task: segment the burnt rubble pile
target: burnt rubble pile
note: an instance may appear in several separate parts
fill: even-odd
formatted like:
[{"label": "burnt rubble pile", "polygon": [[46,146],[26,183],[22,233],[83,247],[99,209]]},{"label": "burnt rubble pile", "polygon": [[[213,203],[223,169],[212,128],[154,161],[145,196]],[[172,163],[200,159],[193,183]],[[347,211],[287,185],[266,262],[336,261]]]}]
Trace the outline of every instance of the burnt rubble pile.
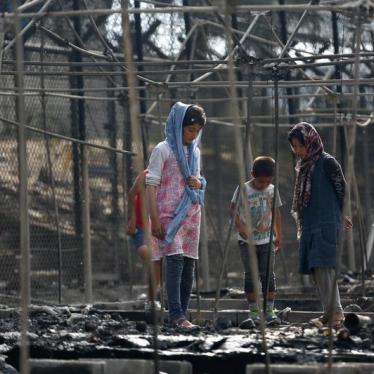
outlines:
[{"label": "burnt rubble pile", "polygon": [[[353,295],[364,295],[374,297],[374,275],[369,272],[365,272],[364,274],[352,272],[353,271],[346,271],[341,274],[338,282],[340,290],[348,296]],[[364,277],[364,282],[362,281],[362,277]],[[374,308],[374,302],[372,307]]]},{"label": "burnt rubble pile", "polygon": [[[58,306],[36,305],[31,306],[29,312],[29,328],[30,356],[35,359],[50,358],[55,359],[108,358],[153,359],[155,344],[151,313],[143,308],[147,303],[143,300],[128,300],[90,305]],[[213,373],[216,369],[223,372],[232,370],[234,364],[237,373],[243,372],[246,364],[264,362],[264,355],[261,332],[257,327],[246,330],[237,327],[247,315],[243,292],[235,289],[222,289],[218,317],[213,324],[213,311],[215,292],[199,294],[199,303],[195,294],[191,301],[189,316],[191,320],[198,319],[201,326],[194,330],[187,330],[160,323],[167,314],[158,313],[157,345],[160,358],[165,360],[187,360],[193,364],[194,373]],[[311,315],[315,316],[319,314],[320,304],[313,288],[300,290],[286,288],[280,289],[276,302],[282,322],[280,326],[266,328],[267,347],[273,363],[293,363],[326,362],[329,348],[329,332],[326,327],[318,328],[307,323]],[[335,362],[374,362],[374,277],[367,275],[364,293],[359,275],[345,272],[340,279],[341,296],[346,316],[345,326],[338,331],[333,330],[333,356]],[[20,309],[0,306],[0,373],[17,374],[19,356],[20,328]]]},{"label": "burnt rubble pile", "polygon": [[[153,326],[142,320],[134,321],[127,319],[125,311],[101,311],[90,306],[68,307],[33,306],[30,310],[30,328],[29,333],[31,358],[54,358],[61,359],[110,357],[115,358],[151,358],[154,346]],[[186,359],[193,362],[200,360],[223,360],[234,359],[244,363],[263,361],[262,339],[259,329],[241,330],[220,319],[215,326],[208,320],[202,328],[191,331],[173,328],[167,325],[158,326],[158,347],[161,357],[179,359]],[[273,362],[315,362],[325,361],[328,350],[328,330],[312,327],[305,323],[284,324],[278,327],[267,329],[267,346]],[[363,362],[374,362],[374,325],[369,317],[364,324],[359,322],[334,334],[334,356],[336,360]],[[3,317],[0,326],[0,352],[9,364],[17,368],[18,362],[20,331],[19,312],[15,309],[2,308],[0,312]]]}]

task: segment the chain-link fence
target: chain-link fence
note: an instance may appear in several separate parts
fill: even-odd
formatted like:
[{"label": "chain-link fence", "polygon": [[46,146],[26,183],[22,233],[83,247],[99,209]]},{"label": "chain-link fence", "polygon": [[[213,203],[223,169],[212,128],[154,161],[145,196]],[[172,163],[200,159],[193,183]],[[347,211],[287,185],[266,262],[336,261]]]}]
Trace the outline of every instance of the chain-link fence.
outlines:
[{"label": "chain-link fence", "polygon": [[[126,182],[124,176],[124,166],[129,155],[107,149],[122,149],[124,141],[124,122],[123,109],[113,93],[106,94],[105,90],[107,83],[105,79],[92,77],[84,78],[83,87],[88,91],[93,88],[98,89],[99,93],[88,93],[92,100],[83,100],[77,97],[77,91],[69,89],[77,87],[77,76],[73,75],[69,65],[69,54],[62,49],[40,45],[40,36],[28,40],[25,51],[25,105],[27,132],[28,193],[29,205],[32,301],[53,302],[59,301],[66,302],[81,301],[84,288],[84,273],[82,243],[83,228],[82,215],[83,197],[82,188],[82,145],[73,140],[79,139],[108,148],[104,150],[87,145],[90,200],[91,240],[93,259],[92,266],[95,285],[101,282],[117,286],[126,277],[125,234],[124,218]],[[4,120],[1,126],[1,188],[2,192],[0,229],[1,237],[0,271],[2,275],[1,284],[1,297],[4,302],[18,303],[19,287],[19,215],[20,209],[18,199],[19,177],[18,171],[16,98],[11,93],[15,86],[13,58],[9,55],[5,57],[2,79],[1,113]],[[66,136],[75,139],[65,140],[49,133]],[[114,290],[109,288],[112,299]]]}]

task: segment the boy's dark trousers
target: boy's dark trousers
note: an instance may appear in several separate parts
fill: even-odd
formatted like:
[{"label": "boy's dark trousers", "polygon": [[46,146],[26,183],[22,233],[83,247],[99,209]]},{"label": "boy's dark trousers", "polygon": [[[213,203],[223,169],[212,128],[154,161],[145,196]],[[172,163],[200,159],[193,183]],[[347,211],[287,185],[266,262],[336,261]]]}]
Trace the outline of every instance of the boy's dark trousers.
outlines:
[{"label": "boy's dark trousers", "polygon": [[[249,247],[247,243],[239,240],[239,246],[241,258],[244,270],[244,291],[247,293],[251,293],[255,292],[255,290],[252,279],[252,274],[250,264],[250,260]],[[258,270],[261,282],[262,288],[262,292],[265,293],[266,281],[266,272],[268,257],[270,249],[269,243],[255,246],[258,265]],[[274,255],[272,255],[272,260],[270,264],[269,279],[269,287],[268,292],[276,292],[276,287],[274,269]]]}]

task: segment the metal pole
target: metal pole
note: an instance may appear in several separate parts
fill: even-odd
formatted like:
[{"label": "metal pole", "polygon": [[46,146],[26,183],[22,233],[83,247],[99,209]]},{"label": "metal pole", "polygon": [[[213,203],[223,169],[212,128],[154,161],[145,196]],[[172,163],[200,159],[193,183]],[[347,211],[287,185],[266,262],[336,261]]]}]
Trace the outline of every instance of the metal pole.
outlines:
[{"label": "metal pole", "polygon": [[[65,136],[55,133],[49,131],[45,131],[28,125],[24,125],[26,129],[36,133],[43,134],[53,138],[65,140],[69,142],[83,145],[87,145],[89,147],[100,149],[108,151],[114,152],[131,157],[133,154],[132,152],[124,150],[112,148],[110,147],[97,144],[88,142],[73,138]],[[0,116],[0,120],[8,124],[18,127],[20,127],[19,122],[13,121]]]},{"label": "metal pole", "polygon": [[[185,46],[188,42],[190,38],[198,27],[198,24],[194,24],[190,31],[189,32],[186,36],[185,40],[183,42],[180,47],[180,50],[178,54],[175,58],[175,64],[173,64],[170,68],[170,72],[167,76],[165,80],[162,84],[162,85],[166,87],[170,84],[170,80],[172,77],[172,72],[176,67],[177,62],[178,64],[179,57],[180,57]],[[158,104],[158,100],[160,100],[163,94],[162,92],[157,98],[149,107],[147,110],[147,114],[149,114],[155,109]]]},{"label": "metal pole", "polygon": [[[339,35],[337,15],[336,12],[332,12],[331,15],[332,28],[334,52],[335,55],[338,55],[340,51],[339,44]],[[344,165],[345,161],[345,134],[344,129],[342,126],[339,130],[340,144],[340,158],[342,165],[343,170],[345,169]],[[334,78],[338,81],[341,81],[342,78],[341,73],[341,68],[340,64],[335,64]],[[337,83],[336,90],[341,98],[342,92],[342,85]],[[341,107],[340,98],[338,98],[335,105],[339,111]],[[337,149],[334,155],[334,157],[337,153]]]},{"label": "metal pole", "polygon": [[[351,8],[337,5],[313,5],[303,4],[299,5],[295,4],[290,4],[283,6],[269,4],[271,5],[239,5],[235,8],[237,13],[259,12],[278,11],[285,10],[289,12],[298,12],[307,10],[311,12],[332,11],[337,11],[346,12],[349,10],[354,10],[353,5]],[[219,6],[190,6],[186,7],[178,6],[150,7],[138,9],[132,8],[128,10],[128,14],[135,14],[139,13],[150,14],[159,14],[182,13],[188,12],[191,13],[205,13],[210,14],[218,12],[221,10]],[[20,14],[20,18],[28,18],[36,16],[62,17],[60,16],[79,17],[91,15],[93,16],[118,14],[122,12],[121,8],[113,8],[109,9],[72,10],[60,11],[27,12]],[[6,13],[5,17],[14,17],[14,13]]]},{"label": "metal pole", "polygon": [[364,223],[364,219],[362,211],[362,207],[359,193],[357,179],[354,171],[353,184],[353,192],[355,197],[355,201],[357,208],[357,216],[359,236],[360,257],[361,267],[361,294],[363,297],[366,296],[365,271],[367,267],[367,255],[365,237]]},{"label": "metal pole", "polygon": [[[354,163],[357,128],[357,117],[358,97],[359,89],[360,67],[359,56],[361,44],[361,18],[358,11],[355,18],[356,24],[354,43],[355,62],[354,67],[354,77],[355,83],[353,87],[352,110],[352,126],[349,131],[347,128],[348,137],[347,142],[348,147],[347,164],[348,174],[347,178],[348,184],[348,215],[352,218],[352,206],[351,191],[354,175]],[[354,248],[354,240],[352,230],[347,232],[347,244],[349,269],[356,270],[356,262]]]},{"label": "metal pole", "polygon": [[[91,257],[86,252],[91,250],[90,243],[90,232],[86,226],[91,224],[87,218],[87,212],[84,211],[89,203],[88,196],[88,184],[85,188],[85,183],[89,184],[87,178],[87,182],[82,180],[82,193],[87,195],[85,196],[80,196],[80,190],[78,201],[76,201],[76,214],[80,213],[82,218],[79,228],[78,235],[83,235],[83,245],[84,271],[90,271],[91,264],[84,263]],[[75,102],[76,108],[77,121],[74,125],[77,136],[80,140],[86,140],[85,115],[85,104],[84,100],[79,100]],[[88,178],[88,165],[84,165],[85,162],[88,162],[87,157],[84,153],[88,151],[85,146],[81,146],[76,150],[78,158],[76,161],[78,163],[75,167],[79,170],[79,154],[81,158],[81,163],[80,167],[82,178],[84,178],[86,173]],[[87,302],[92,302],[92,274],[85,274],[84,278],[86,297]],[[84,96],[84,83],[82,75],[77,75],[74,80],[77,90],[77,96]],[[75,31],[79,37],[81,34],[81,19],[76,16],[73,21]],[[73,55],[74,61],[82,62],[82,56],[79,51],[73,51]],[[79,0],[73,0],[73,9],[77,11],[80,10],[80,4]],[[82,72],[83,68],[77,65],[74,70],[78,73]],[[75,176],[75,184],[79,182],[79,176]],[[87,172],[82,168],[87,167]],[[80,187],[78,184],[74,188]],[[78,41],[76,37],[76,44]],[[85,223],[84,220],[88,220]]]},{"label": "metal pole", "polygon": [[250,135],[252,135],[252,111],[253,99],[252,101],[253,95],[253,70],[254,66],[253,63],[249,63],[247,96],[247,117],[245,131],[244,154],[245,165],[247,170],[251,170],[253,163],[253,152],[251,144]]},{"label": "metal pole", "polygon": [[[127,225],[129,215],[128,213],[130,208],[127,203],[128,201],[128,192],[132,184],[133,177],[132,168],[132,157],[122,157],[122,169],[123,175],[122,179],[123,191],[124,213],[124,220]],[[125,245],[125,255],[127,259],[127,265],[128,271],[121,273],[123,278],[128,273],[129,297],[132,298],[133,296],[134,276],[133,257],[133,252],[131,243],[131,239],[126,234]],[[122,104],[124,120],[123,137],[123,141],[124,147],[132,148],[132,141],[131,126],[129,116],[129,108],[128,101],[123,100]],[[125,226],[124,229],[126,231]]]},{"label": "metal pole", "polygon": [[229,242],[230,244],[231,235],[234,227],[235,215],[238,211],[238,201],[240,201],[240,197],[241,189],[239,188],[237,197],[237,201],[235,203],[235,209],[234,213],[230,219],[229,224],[228,230],[226,236],[222,253],[222,262],[220,271],[217,278],[216,289],[216,293],[214,307],[213,320],[216,321],[218,312],[219,302],[221,291],[221,286],[224,274],[226,269],[226,265],[230,249]]},{"label": "metal pole", "polygon": [[[270,70],[271,67],[267,64],[276,63],[284,63],[279,66],[280,71],[283,67],[288,68],[299,69],[298,65],[290,65],[291,62],[299,61],[298,62],[306,61],[302,66],[311,67],[316,66],[341,65],[344,63],[353,63],[355,55],[351,53],[340,53],[336,54],[316,54],[305,56],[301,56],[293,57],[289,56],[281,58],[266,58],[262,59],[264,69]],[[191,63],[202,66],[222,64],[227,64],[227,60],[210,60],[192,59],[184,60],[180,59],[171,61],[172,60],[157,59],[153,59],[140,62],[134,61],[134,65],[151,66],[159,66],[185,65]],[[100,57],[105,58],[105,61],[97,60],[78,62],[68,62],[59,60],[46,62],[43,64],[46,66],[96,66],[118,66],[123,67],[123,61],[118,60],[117,56],[124,57],[119,53],[112,53],[116,61],[112,61],[107,55],[100,54]],[[51,46],[45,46],[45,51],[63,55],[71,51],[61,47],[53,49]],[[373,52],[359,52],[360,62],[372,62]],[[40,44],[25,45],[25,49],[33,51],[39,51]],[[40,61],[34,61],[26,60],[23,65],[40,65]],[[5,59],[2,63],[9,64],[14,64],[14,60]],[[311,63],[309,61],[321,60],[331,59],[327,62]],[[91,51],[81,42],[79,42],[85,52]],[[280,41],[277,36],[273,36],[279,41],[272,44],[280,47]],[[40,29],[50,31],[44,27],[40,26]],[[59,37],[61,44],[64,39]],[[171,70],[165,73],[170,73],[175,70]],[[156,87],[162,87],[158,83]],[[217,25],[223,28],[225,26]],[[96,54],[100,52],[95,50]],[[65,40],[64,45],[68,42]],[[186,40],[183,44],[185,46]]]},{"label": "metal pole", "polygon": [[27,135],[25,127],[25,117],[24,80],[23,72],[24,70],[23,62],[24,58],[23,47],[23,39],[21,34],[20,23],[17,0],[13,0],[14,16],[14,27],[16,38],[16,61],[17,73],[15,82],[18,93],[16,100],[16,116],[20,125],[18,129],[18,150],[19,172],[19,190],[20,228],[20,271],[21,293],[21,314],[20,318],[21,330],[20,365],[21,374],[28,374],[30,370],[28,359],[29,359],[29,349],[28,328],[29,330],[28,316],[30,301],[30,239],[28,209],[28,193],[27,188],[28,178],[27,155]]},{"label": "metal pole", "polygon": [[[261,14],[256,14],[256,15],[241,38],[239,42],[233,49],[231,53],[234,54],[244,42],[247,38],[257,23],[261,16]],[[226,64],[230,57],[233,57],[228,55],[224,60],[226,62],[223,64],[221,63],[212,68],[212,71],[204,74],[194,80],[193,82],[199,82],[206,79],[207,78],[216,70],[220,68]],[[230,27],[225,22],[224,27],[226,28]]]},{"label": "metal pole", "polygon": [[[213,182],[215,187],[214,200],[215,204],[214,208],[216,213],[210,217],[213,222],[213,217],[216,224],[214,225],[212,221],[211,226],[215,232],[214,238],[219,244],[224,243],[224,223],[224,204],[222,204],[223,198],[223,171],[221,166],[222,164],[222,130],[219,125],[214,132],[214,157],[215,171],[214,175],[215,181]],[[228,285],[228,278],[227,265],[225,265],[224,270],[224,276],[227,287]],[[210,213],[205,210],[205,216]],[[204,228],[207,230],[207,227]]]},{"label": "metal pole", "polygon": [[200,280],[199,271],[199,265],[197,262],[195,265],[195,275],[196,291],[196,295],[197,303],[196,307],[197,311],[197,321],[199,321],[198,324],[201,320],[201,300],[200,289],[200,285],[199,278]]},{"label": "metal pole", "polygon": [[[98,74],[103,74],[107,80],[113,84],[113,87],[116,86],[114,79],[105,72],[100,64],[96,60],[92,55],[88,55],[92,62],[83,61],[79,62],[73,62],[80,66],[85,66],[87,63],[90,66],[95,66],[99,70]],[[82,47],[86,52],[88,49],[80,36],[75,29],[69,18],[65,17],[66,23],[73,33],[76,42]],[[107,53],[115,58],[111,52],[110,47],[106,44],[105,40],[102,36],[92,16],[91,15],[90,21],[101,42],[102,42]],[[117,64],[111,60],[110,62],[106,61],[112,69]],[[62,10],[63,6],[60,0],[58,0],[59,5]],[[83,0],[83,5],[87,8],[86,0]],[[42,28],[43,31],[46,30],[43,26]]]},{"label": "metal pole", "polygon": [[[264,69],[272,69],[268,64],[275,63],[284,63],[279,66],[280,71],[283,67],[287,68],[299,69],[298,65],[290,65],[291,62],[304,62],[303,66],[311,67],[316,66],[324,66],[354,62],[355,53],[339,53],[337,54],[316,54],[305,56],[301,56],[293,57],[289,56],[281,58],[277,57],[273,58],[266,58],[262,59]],[[213,65],[213,67],[219,64],[227,64],[227,60],[212,60],[190,59],[184,60],[180,59],[176,60],[168,60],[154,58],[140,62],[134,61],[134,65],[151,66],[159,67],[162,66],[185,65],[191,63],[201,66]],[[105,61],[97,60],[78,62],[68,62],[59,60],[46,62],[43,65],[50,66],[105,66],[119,66],[123,68],[123,61],[118,60],[119,56],[123,58],[123,54],[117,53],[112,53],[116,61],[112,61],[108,56],[103,54],[99,51],[95,50],[95,54],[101,53],[100,57],[105,58]],[[51,46],[45,46],[45,51],[63,55],[71,51],[62,47],[53,49]],[[371,62],[374,52],[365,52],[358,53],[362,62]],[[29,49],[32,51],[39,50],[40,44],[33,44],[25,45],[25,49]],[[40,61],[34,61],[26,60],[23,65],[40,65]],[[274,37],[277,41],[271,45],[282,46],[284,45],[275,34]],[[85,52],[91,51],[82,42],[79,42]],[[328,62],[312,63],[309,61],[322,60],[330,59]],[[14,64],[14,60],[5,59],[3,62],[7,64]],[[40,25],[41,30],[51,31]],[[59,37],[61,44],[64,39]],[[68,43],[65,39],[64,46]],[[182,45],[185,46],[186,42],[185,40]],[[162,87],[158,83],[156,87]],[[166,71],[167,74],[173,71]],[[223,28],[225,26],[218,25]],[[195,28],[193,26],[191,30]]]},{"label": "metal pole", "polygon": [[[81,220],[78,227],[81,231],[83,236],[83,254],[84,276],[85,299],[87,303],[92,303],[93,299],[92,284],[91,234],[90,231],[90,213],[89,184],[88,161],[88,149],[86,145],[81,145],[78,152],[78,146],[75,151],[76,163],[75,168],[78,175],[75,175],[75,188],[80,188],[79,184],[79,152],[81,157],[81,165],[80,163],[82,182],[82,196],[80,196],[80,191],[76,191],[78,201],[75,202],[76,206],[76,214],[80,213]],[[78,100],[74,105],[76,112],[76,122],[72,124],[75,133],[80,140],[86,140],[85,115],[85,104],[84,100]],[[75,85],[78,90],[77,95],[84,96],[84,84],[82,75],[77,75],[74,80]],[[81,23],[78,17],[74,19],[74,29],[79,37],[81,34]],[[82,62],[82,57],[80,51],[72,51],[74,61]],[[78,0],[73,0],[73,8],[76,12],[80,10],[80,5]],[[78,66],[73,69],[78,72],[82,72],[82,67]],[[78,234],[80,237],[80,230]]]},{"label": "metal pole", "polygon": [[207,291],[210,290],[210,275],[209,277],[210,271],[209,261],[208,240],[207,224],[206,213],[206,208],[203,208],[201,214],[202,212],[201,219],[201,247],[200,245],[201,254],[200,252],[201,260],[202,277],[203,283],[203,289]]},{"label": "metal pole", "polygon": [[267,303],[267,295],[269,287],[270,269],[271,260],[273,255],[273,237],[275,220],[276,206],[277,197],[278,191],[279,167],[278,158],[279,160],[279,100],[278,93],[279,95],[278,86],[279,72],[277,67],[275,66],[273,71],[274,87],[274,125],[275,123],[274,132],[274,136],[275,140],[274,149],[275,168],[274,187],[274,194],[272,204],[272,216],[270,230],[269,250],[269,254],[267,260],[266,276],[265,285],[265,293],[263,301],[264,308],[264,312],[266,311]]},{"label": "metal pole", "polygon": [[90,204],[89,181],[88,165],[89,165],[88,146],[82,146],[82,188],[83,192],[82,201],[82,215],[83,237],[84,270],[84,277],[85,299],[86,303],[92,303],[93,299],[92,284],[92,262],[91,249],[90,216]]},{"label": "metal pole", "polygon": [[[167,86],[174,89],[178,88],[182,88],[184,89],[192,87],[202,89],[223,88],[229,88],[229,82],[225,81],[210,81],[194,83],[194,81],[180,81],[178,82],[171,82],[165,83],[165,87]],[[303,80],[296,80],[291,82],[281,81],[279,83],[279,88],[296,87],[311,87],[322,84],[325,86],[333,86],[341,82],[334,79],[324,80],[319,80],[307,81]],[[125,92],[129,90],[128,87],[119,87],[111,88],[103,87],[93,88],[89,87],[84,89],[84,91],[91,92],[97,92],[118,91],[123,94]],[[83,88],[61,88],[57,89],[48,89],[46,94],[51,95],[51,93],[58,93],[70,91],[71,92],[81,92]],[[270,86],[268,81],[254,81],[254,87],[257,88],[269,87]],[[364,79],[360,79],[360,84],[372,85],[374,82],[374,78],[366,78]],[[235,87],[246,88],[248,84],[247,80],[240,82],[235,82]],[[355,80],[351,79],[346,79],[342,82],[347,86],[355,86]],[[42,92],[41,88],[27,88],[27,94],[38,92]],[[3,94],[1,91],[10,92],[14,92],[13,88],[1,86],[0,88],[0,93]],[[133,88],[140,90],[149,88],[146,87],[142,88],[142,87],[137,86]],[[297,115],[310,115],[307,111]],[[297,96],[293,95],[293,97],[302,97],[306,95],[299,95]],[[347,94],[343,96],[350,97],[353,95]],[[84,94],[80,97],[84,100]],[[286,67],[291,69],[291,66]],[[283,68],[282,65],[279,69]],[[361,95],[357,95],[358,98]]]},{"label": "metal pole", "polygon": [[[0,73],[2,72],[3,58],[3,49],[5,34],[5,21],[1,14],[0,15]],[[1,7],[5,5],[0,5],[0,14],[1,12]]]},{"label": "metal pole", "polygon": [[[345,174],[347,182],[343,207],[343,222],[346,215],[352,217],[351,206],[351,188],[354,176],[354,157],[356,137],[357,103],[359,88],[359,79],[360,73],[359,54],[361,43],[361,18],[358,10],[354,18],[356,26],[353,45],[356,59],[354,67],[354,76],[356,83],[353,88],[353,94],[352,127],[350,132],[348,135],[348,129],[344,126],[347,152],[347,160],[345,170]],[[328,364],[328,369],[331,370],[333,363],[333,345],[332,322],[332,317],[334,310],[334,302],[336,293],[337,281],[340,272],[342,251],[343,247],[343,240],[340,240],[337,249],[334,283],[333,289],[328,309],[328,317],[329,341]],[[355,270],[355,258],[353,250],[353,235],[351,230],[347,233],[348,243],[347,247],[348,253],[348,265],[351,270]]]},{"label": "metal pole", "polygon": [[[369,144],[369,134],[367,130],[367,126],[361,127],[362,139],[363,165],[363,175],[365,183],[364,184],[364,202],[365,210],[364,208],[365,225],[368,229],[371,226],[372,220],[371,212],[372,206],[370,195],[371,187],[370,169]],[[360,107],[366,107],[367,103],[366,96],[360,96],[360,100],[361,104]],[[362,93],[365,94],[365,92]]]},{"label": "metal pole", "polygon": [[[73,184],[73,188],[74,216],[74,222],[75,234],[78,241],[81,241],[82,226],[81,221],[82,214],[81,211],[81,203],[80,180],[79,150],[79,145],[73,141],[72,146],[72,164]],[[75,139],[79,138],[77,125],[78,119],[77,100],[71,98],[70,106],[71,114],[70,112],[71,122],[71,137]],[[71,88],[75,89],[76,85],[76,81],[75,77],[71,77],[69,80]],[[81,271],[78,267],[77,272],[80,278]],[[69,57],[74,60],[70,55]]]},{"label": "metal pole", "polygon": [[[57,240],[57,247],[58,269],[58,301],[60,305],[62,302],[62,248],[61,235],[59,214],[59,210],[56,195],[55,181],[53,173],[52,162],[49,138],[45,132],[44,137],[46,147],[48,166],[48,170],[50,179],[52,196],[53,198],[55,217],[56,222]],[[41,99],[42,115],[43,129],[47,131],[46,96],[42,94]],[[42,72],[44,71],[44,64],[43,66],[44,58],[44,34],[40,33],[41,42],[40,59],[41,63],[40,67]],[[41,88],[45,89],[45,83],[44,76],[42,73],[40,80]],[[43,19],[41,22],[43,23]]]},{"label": "metal pole", "polygon": [[[285,57],[284,56],[289,48],[297,32],[301,26],[308,12],[308,8],[309,7],[305,8],[298,22],[289,38],[288,39],[287,24],[284,11],[279,11],[281,23],[281,31],[284,45],[280,54],[279,58]],[[279,0],[279,5],[284,6],[285,5],[284,0]],[[312,5],[313,1],[315,1],[316,0],[312,0],[309,2],[309,6]]]},{"label": "metal pole", "polygon": [[[282,48],[282,53],[286,53],[286,49],[284,44],[283,43],[278,37],[269,21],[267,17],[264,16],[262,17],[268,25],[274,37]],[[296,65],[292,67],[292,68],[297,69],[299,69],[303,76],[304,76],[309,80],[315,83],[315,79],[302,69],[301,70],[297,63]],[[334,94],[334,92],[330,89],[324,85],[324,81],[322,81],[321,84],[321,88],[328,94]],[[279,63],[280,58],[274,62]],[[299,28],[299,25],[295,26]],[[291,68],[287,66],[287,69]],[[277,68],[281,69],[281,66]],[[289,40],[292,39],[293,35]]]},{"label": "metal pole", "polygon": [[[283,57],[287,50],[292,39],[292,37],[288,38],[288,30],[286,14],[284,11],[279,12],[280,27],[280,31],[281,39],[284,45],[282,52],[280,57]],[[287,99],[288,105],[288,114],[292,115],[296,113],[296,106],[294,101],[291,97]],[[286,87],[286,94],[292,96],[294,93],[292,87]],[[287,71],[285,79],[288,81],[292,80],[290,76],[290,71]],[[278,0],[280,5],[284,5],[286,1],[282,0]],[[298,119],[293,119],[290,123],[296,123]],[[298,23],[300,24],[303,18],[303,16]],[[294,32],[298,29],[296,28]]]},{"label": "metal pole", "polygon": [[[230,91],[232,102],[231,108],[235,125],[235,143],[237,154],[237,160],[239,171],[239,187],[243,186],[245,179],[246,179],[245,172],[243,145],[241,130],[239,126],[240,121],[239,114],[239,109],[235,100],[236,98],[237,92],[235,88],[235,77],[233,55],[232,40],[228,26],[227,28],[228,22],[227,21],[232,10],[227,2],[226,4],[225,11],[225,39],[228,53],[228,76],[230,84]],[[257,298],[257,305],[259,308],[259,278],[257,257],[255,253],[255,246],[253,242],[253,237],[251,234],[248,248],[250,260],[250,264],[252,276],[252,280]],[[266,372],[270,374],[270,357],[267,347],[265,326],[264,313],[260,313],[260,327],[262,339],[262,345],[265,356]],[[248,232],[251,232],[251,218],[249,213],[248,204],[242,204],[247,225]],[[244,199],[242,188],[238,188],[238,197],[240,193]],[[232,222],[235,218],[235,214],[232,220]]]},{"label": "metal pole", "polygon": [[[138,62],[143,62],[143,47],[142,32],[141,19],[141,15],[142,14],[138,13],[134,15],[135,25],[135,48]],[[144,160],[148,159],[147,141],[148,137],[147,131],[145,127],[145,123],[142,119],[140,124],[141,128],[141,132],[143,149]],[[145,90],[141,89],[139,93],[140,99],[140,112],[142,115],[146,113],[146,108],[145,101],[141,99],[146,98],[146,94]],[[136,0],[134,2],[134,7],[140,9],[140,2]],[[139,87],[144,87],[144,80],[138,80]],[[143,72],[143,66],[139,64],[138,68],[139,72]]]},{"label": "metal pole", "polygon": [[[187,12],[183,14],[185,27],[185,34],[186,36],[190,33],[191,29],[191,20],[190,13]],[[185,45],[186,59],[189,60],[191,56],[191,41],[189,37],[186,41]],[[183,0],[183,2],[182,2],[184,7],[189,6],[189,0]]]},{"label": "metal pole", "polygon": [[[43,6],[37,13],[33,13],[32,16],[33,17],[29,23],[19,31],[22,37],[28,30],[32,28],[36,21],[41,17],[42,17],[43,12],[47,11],[49,7],[54,0],[47,0]],[[14,39],[11,41],[5,46],[4,51],[5,52],[9,50],[13,47],[16,41],[16,39]],[[18,7],[16,11],[20,18],[24,16],[19,13]],[[7,17],[6,13],[5,15],[4,13],[4,17]],[[14,4],[14,0],[13,0],[13,2]]]},{"label": "metal pole", "polygon": [[[130,117],[131,121],[131,128],[133,136],[133,147],[136,152],[135,161],[135,167],[138,173],[143,169],[144,161],[144,156],[142,152],[140,132],[139,113],[139,103],[137,99],[135,87],[135,72],[133,60],[133,51],[131,39],[130,20],[128,10],[128,0],[122,0],[122,20],[123,42],[124,52],[128,69],[127,72],[127,78],[129,90]],[[147,256],[147,263],[149,278],[149,293],[152,307],[153,327],[153,344],[154,372],[158,374],[159,372],[159,358],[158,351],[159,347],[158,338],[158,323],[154,300],[155,298],[155,277],[153,265],[151,260],[150,237],[150,233],[146,211],[146,201],[144,189],[141,189],[141,198],[144,203],[142,206],[142,217],[143,219],[146,243],[149,256]]]},{"label": "metal pole", "polygon": [[333,99],[334,113],[333,134],[332,135],[332,148],[331,146],[332,151],[332,155],[335,157],[337,157],[336,153],[337,151],[337,140],[338,126],[337,102],[336,98]]},{"label": "metal pole", "polygon": [[[118,176],[118,155],[114,152],[109,152],[109,161],[112,173],[110,178],[111,186],[111,237],[113,246],[112,251],[112,256],[114,273],[117,281],[120,277],[119,262],[119,252],[120,248],[119,243],[119,234],[120,230],[119,219],[120,215],[119,208],[119,194],[118,187],[119,183]],[[107,126],[109,141],[109,145],[113,148],[117,148],[117,132],[116,109],[115,102],[110,100],[107,104],[108,121]],[[113,92],[109,92],[108,97],[114,97]],[[108,86],[113,86],[113,82],[107,81]]]}]

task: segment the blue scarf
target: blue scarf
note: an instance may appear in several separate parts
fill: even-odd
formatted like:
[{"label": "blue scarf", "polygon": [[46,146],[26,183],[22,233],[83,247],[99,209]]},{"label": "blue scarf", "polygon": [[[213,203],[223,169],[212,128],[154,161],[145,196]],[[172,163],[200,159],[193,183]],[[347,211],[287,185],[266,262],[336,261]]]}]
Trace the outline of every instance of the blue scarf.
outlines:
[{"label": "blue scarf", "polygon": [[[201,136],[201,130],[199,135],[192,143],[187,145],[187,148],[189,157],[186,157],[182,140],[183,126],[183,120],[186,112],[189,106],[178,101],[172,108],[167,119],[165,131],[166,139],[176,158],[181,174],[186,180],[191,176],[197,176],[198,160],[198,153],[197,149]],[[176,209],[167,229],[165,241],[170,244],[173,240],[192,203],[203,205],[204,201],[204,196],[206,185],[206,178],[200,177],[200,181],[202,185],[201,189],[193,189],[186,185],[184,193],[180,202]]]}]

